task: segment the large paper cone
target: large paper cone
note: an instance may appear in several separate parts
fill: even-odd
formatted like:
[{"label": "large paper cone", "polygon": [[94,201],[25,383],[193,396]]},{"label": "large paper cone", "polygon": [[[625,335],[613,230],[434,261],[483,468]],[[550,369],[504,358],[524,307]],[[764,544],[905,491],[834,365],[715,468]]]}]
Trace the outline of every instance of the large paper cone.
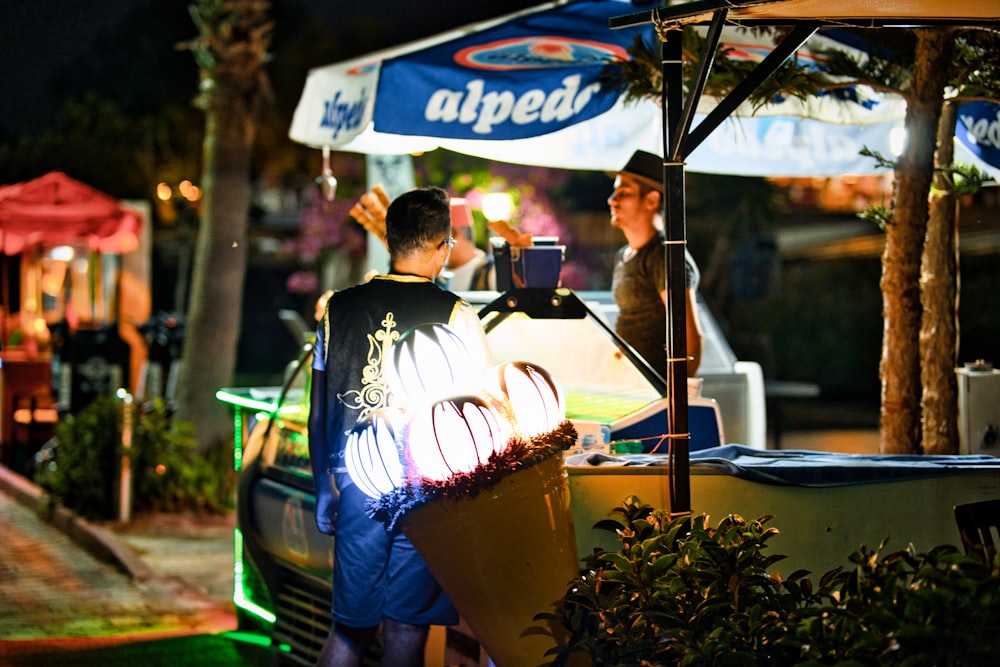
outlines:
[{"label": "large paper cone", "polygon": [[402,519],[402,528],[497,667],[526,667],[546,663],[545,652],[555,645],[551,637],[541,634],[521,635],[527,628],[541,624],[532,618],[538,613],[551,610],[553,602],[562,597],[570,580],[579,574],[567,476],[561,454],[505,477],[499,485],[470,499],[438,499],[408,512]]}]

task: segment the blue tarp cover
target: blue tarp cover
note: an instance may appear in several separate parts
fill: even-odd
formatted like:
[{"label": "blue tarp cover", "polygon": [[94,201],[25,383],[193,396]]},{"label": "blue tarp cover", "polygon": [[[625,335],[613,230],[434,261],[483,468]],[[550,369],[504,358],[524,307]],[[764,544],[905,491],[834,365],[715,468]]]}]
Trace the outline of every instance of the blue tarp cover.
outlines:
[{"label": "blue tarp cover", "polygon": [[[693,475],[703,471],[731,475],[759,483],[811,487],[838,486],[934,477],[949,474],[980,473],[987,471],[1000,473],[1000,459],[986,455],[960,455],[938,456],[914,455],[861,455],[798,450],[759,450],[740,445],[726,445],[690,453],[690,468]],[[567,456],[567,466],[660,466],[669,464],[667,454],[636,454],[615,456],[597,453]]]}]

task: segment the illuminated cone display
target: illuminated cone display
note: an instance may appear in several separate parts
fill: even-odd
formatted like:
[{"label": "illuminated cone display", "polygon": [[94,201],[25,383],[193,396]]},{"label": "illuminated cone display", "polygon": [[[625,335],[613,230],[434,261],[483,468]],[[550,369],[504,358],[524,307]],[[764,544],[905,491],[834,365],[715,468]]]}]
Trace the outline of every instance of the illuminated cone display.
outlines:
[{"label": "illuminated cone display", "polygon": [[345,451],[345,464],[351,477],[361,490],[371,497],[376,498],[395,489],[403,481],[403,468],[395,439],[395,433],[386,413],[377,410],[370,418],[358,423],[350,432]]},{"label": "illuminated cone display", "polygon": [[439,401],[416,415],[410,425],[407,444],[408,460],[411,466],[410,477],[421,476],[440,481],[448,480],[455,473],[472,471],[478,466],[487,462],[491,454],[503,451],[509,443],[510,430],[495,409],[485,400],[476,396],[464,396]]},{"label": "illuminated cone display", "polygon": [[392,394],[395,404],[405,407],[414,407],[464,393],[474,393],[480,382],[477,372],[478,367],[473,361],[466,346],[456,333],[448,325],[432,324],[408,330],[392,346],[390,362],[386,369],[386,381]]},{"label": "illuminated cone display", "polygon": [[[418,490],[413,497],[420,499],[386,520],[400,525],[496,665],[503,667],[524,667],[546,663],[546,651],[554,646],[552,638],[539,632],[524,632],[535,625],[534,615],[549,610],[578,572],[576,541],[570,506],[568,478],[555,438],[576,439],[560,431],[566,412],[561,389],[548,372],[532,363],[519,361],[500,364],[484,381],[462,340],[446,325],[428,325],[405,332],[392,348],[386,375],[394,406],[403,409],[409,424],[394,425],[380,412],[351,432],[346,454],[348,470],[358,486],[378,502],[395,502],[397,494]],[[418,489],[422,479],[434,482],[422,491]],[[451,496],[462,483],[475,485]]]},{"label": "illuminated cone display", "polygon": [[565,406],[561,390],[549,373],[542,368],[529,362],[513,361],[498,365],[494,369],[492,393],[506,400],[513,415],[515,428],[519,435],[525,438],[531,438],[553,430],[565,419]]}]

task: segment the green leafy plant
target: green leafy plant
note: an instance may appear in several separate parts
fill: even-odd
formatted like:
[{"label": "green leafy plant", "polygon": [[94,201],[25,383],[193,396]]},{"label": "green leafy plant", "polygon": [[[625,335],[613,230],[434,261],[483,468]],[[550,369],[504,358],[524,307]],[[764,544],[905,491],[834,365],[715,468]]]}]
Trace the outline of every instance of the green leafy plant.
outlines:
[{"label": "green leafy plant", "polygon": [[[621,92],[627,104],[644,99],[659,100],[663,88],[661,47],[659,43],[650,44],[637,35],[627,50],[632,59],[608,67],[603,78],[606,85]],[[769,77],[755,88],[748,99],[756,112],[779,97],[793,97],[805,100],[822,90],[851,85],[836,80],[825,72],[806,67],[795,57],[785,62]],[[711,74],[706,83],[705,94],[722,98],[743,82],[756,67],[756,62],[739,58],[730,57],[734,49],[730,47],[720,47],[716,54]],[[698,62],[705,47],[706,38],[691,26],[682,30],[682,52],[685,90],[690,90]],[[764,28],[747,30],[751,33],[766,35],[774,32]]]},{"label": "green leafy plant", "polygon": [[944,545],[922,555],[910,549],[883,555],[884,543],[874,552],[863,546],[850,557],[853,568],[838,568],[823,575],[814,588],[807,571],[796,571],[786,578],[769,570],[785,556],[765,554],[768,540],[779,531],[766,525],[771,517],[748,520],[732,514],[711,527],[705,515],[673,517],[630,496],[611,514],[622,518],[603,521],[597,526],[617,532],[621,546],[617,551],[596,550],[552,611],[535,616],[552,627],[557,646],[550,651],[554,665],[572,664],[583,653],[596,665],[986,665],[1000,647],[1000,559],[994,554],[965,555],[957,547]]},{"label": "green leafy plant", "polygon": [[595,665],[642,665],[665,664],[706,665],[752,664],[758,655],[761,663],[776,664],[780,659],[782,639],[789,633],[784,620],[790,611],[816,599],[801,571],[784,580],[766,570],[785,556],[765,555],[764,548],[777,529],[765,527],[768,517],[749,522],[735,515],[724,518],[715,529],[708,526],[706,516],[685,516],[674,518],[631,497],[612,512],[624,519],[624,525],[611,518],[597,525],[617,532],[622,546],[618,551],[596,550],[553,612],[537,616],[565,629],[567,639],[556,650],[556,665],[566,664],[572,653],[589,653]]},{"label": "green leafy plant", "polygon": [[235,489],[235,474],[231,447],[220,446],[203,455],[198,455],[192,425],[172,418],[167,405],[161,401],[155,401],[148,410],[140,411],[133,437],[134,508],[138,511],[178,512],[183,511],[205,511],[220,512],[232,507],[232,500]]},{"label": "green leafy plant", "polygon": [[820,665],[850,662],[854,664],[923,666],[962,665],[995,665],[1000,642],[1000,555],[984,551],[967,554],[954,545],[941,545],[924,552],[918,552],[912,547],[886,554],[884,541],[875,551],[863,545],[848,558],[853,567],[829,571],[820,581],[819,588],[829,593],[830,605],[799,610],[791,619],[803,664]]},{"label": "green leafy plant", "polygon": [[206,457],[197,454],[192,425],[171,419],[169,407],[160,400],[144,407],[126,403],[106,395],[97,397],[92,403],[75,414],[63,416],[56,428],[56,448],[44,450],[45,458],[36,471],[36,481],[66,507],[88,518],[110,518],[115,516],[119,492],[122,457],[126,452],[122,444],[124,410],[129,408],[132,426],[131,446],[127,451],[132,474],[132,510],[137,511],[222,511],[231,507],[235,481],[231,449],[219,447]]},{"label": "green leafy plant", "polygon": [[49,448],[42,451],[49,459],[42,462],[35,476],[36,481],[67,507],[88,518],[108,517],[112,515],[115,497],[112,485],[119,468],[120,412],[114,398],[101,396],[78,413],[62,416],[56,426],[55,435],[58,445],[55,455]]}]

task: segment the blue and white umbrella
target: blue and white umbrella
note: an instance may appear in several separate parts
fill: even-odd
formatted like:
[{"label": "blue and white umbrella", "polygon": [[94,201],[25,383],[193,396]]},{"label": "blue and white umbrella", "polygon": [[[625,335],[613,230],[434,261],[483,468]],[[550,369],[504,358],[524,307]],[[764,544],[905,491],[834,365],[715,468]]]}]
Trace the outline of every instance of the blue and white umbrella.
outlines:
[{"label": "blue and white umbrella", "polygon": [[[439,147],[509,162],[594,169],[626,160],[636,145],[657,137],[659,112],[655,107],[624,110],[616,94],[600,84],[607,62],[629,58],[626,50],[636,34],[653,35],[647,27],[615,31],[608,29],[608,19],[636,8],[625,0],[575,1],[563,0],[465,27],[385,51],[313,70],[309,75],[291,127],[290,138],[312,146],[367,153],[395,154],[430,150]],[[598,154],[632,142],[622,158]]]},{"label": "blue and white umbrella", "polygon": [[979,101],[962,105],[959,109],[956,131],[955,151],[957,160],[979,166],[989,173],[1000,180],[1000,106],[991,102]]},{"label": "blue and white umbrella", "polygon": [[[612,170],[622,166],[636,148],[662,154],[662,116],[658,104],[648,100],[626,105],[616,93],[601,86],[601,76],[610,61],[629,57],[625,51],[639,34],[651,45],[657,40],[650,25],[610,30],[608,20],[637,10],[629,0],[560,0],[340,63],[314,69],[309,73],[289,134],[296,142],[343,151],[387,155],[421,152],[441,148],[510,163],[577,169]],[[755,111],[745,104],[690,154],[687,169],[696,172],[767,176],[819,176],[878,173],[874,161],[859,154],[863,146],[889,156],[903,125],[906,104],[899,98],[859,88],[849,100],[831,95],[804,101],[792,98],[775,102]],[[980,102],[961,109],[955,158],[1000,175],[997,106]],[[747,32],[727,28],[723,40],[733,55],[759,60],[770,51],[770,43]],[[818,34],[795,57],[807,61],[826,48],[852,48]]]}]

